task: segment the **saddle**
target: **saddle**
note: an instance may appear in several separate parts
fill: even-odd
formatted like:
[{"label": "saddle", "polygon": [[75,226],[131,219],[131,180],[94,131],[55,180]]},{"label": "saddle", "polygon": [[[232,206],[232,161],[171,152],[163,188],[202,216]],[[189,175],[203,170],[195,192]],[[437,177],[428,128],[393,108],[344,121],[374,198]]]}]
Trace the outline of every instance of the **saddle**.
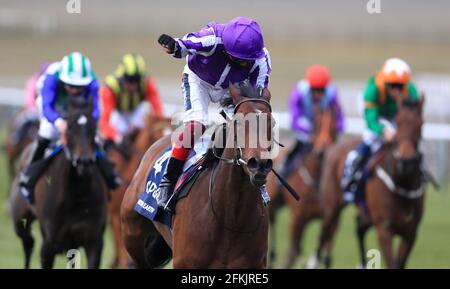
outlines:
[{"label": "saddle", "polygon": [[[169,212],[158,208],[158,200],[160,196],[159,191],[159,185],[162,179],[166,167],[171,154],[171,147],[169,147],[163,151],[148,174],[145,187],[138,200],[134,208],[137,213],[152,221],[158,221],[171,227],[172,214]],[[211,139],[207,136],[202,136],[196,143],[183,167],[183,171],[176,184],[171,202],[173,202],[174,208],[177,201],[187,196],[195,182],[201,173],[203,171],[207,153]]]}]

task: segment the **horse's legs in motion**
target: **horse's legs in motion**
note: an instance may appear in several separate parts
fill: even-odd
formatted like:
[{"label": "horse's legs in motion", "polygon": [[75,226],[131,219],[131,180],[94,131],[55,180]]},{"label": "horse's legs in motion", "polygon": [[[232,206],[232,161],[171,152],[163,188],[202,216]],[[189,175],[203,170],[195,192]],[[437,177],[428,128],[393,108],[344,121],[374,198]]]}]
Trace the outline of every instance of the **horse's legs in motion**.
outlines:
[{"label": "horse's legs in motion", "polygon": [[290,245],[284,268],[292,268],[301,253],[301,240],[305,227],[309,220],[307,220],[305,214],[293,211],[291,218],[291,232]]},{"label": "horse's legs in motion", "polygon": [[370,227],[371,226],[370,221],[366,219],[368,217],[365,217],[359,213],[356,218],[357,226],[356,231],[358,239],[359,250],[360,256],[360,267],[362,268],[366,268],[367,261],[366,258],[365,236],[365,235],[367,231]]},{"label": "horse's legs in motion", "polygon": [[276,240],[276,229],[275,225],[276,221],[276,216],[275,218],[274,214],[269,213],[269,219],[270,227],[269,225],[270,237],[270,242],[269,247],[270,245],[269,252],[269,260],[270,260],[269,264],[269,268],[274,268],[274,265],[276,257],[276,247],[277,249]]},{"label": "horse's legs in motion", "polygon": [[323,260],[324,264],[327,269],[331,268],[332,261],[331,254],[332,246],[332,242],[334,238],[338,224],[338,220],[339,214],[336,219],[334,219],[330,225],[328,235],[328,237],[323,244],[324,252],[325,250],[325,255]]},{"label": "horse's legs in motion", "polygon": [[269,207],[270,238],[270,242],[269,246],[270,246],[269,252],[270,256],[269,261],[270,261],[269,268],[273,268],[276,258],[277,239],[276,236],[276,215],[281,207],[283,206],[283,196],[281,190],[278,188],[276,188],[277,192],[274,196],[270,196],[273,198]]},{"label": "horse's legs in motion", "polygon": [[49,240],[44,240],[41,249],[41,267],[44,269],[50,269],[53,267],[55,255],[56,253],[53,246],[52,242],[48,241]]},{"label": "horse's legs in motion", "polygon": [[379,242],[386,264],[387,268],[395,268],[396,266],[395,262],[394,261],[392,249],[392,243],[393,235],[389,228],[386,227],[381,224],[380,224],[376,226],[376,228]]},{"label": "horse's legs in motion", "polygon": [[319,245],[316,251],[316,254],[309,259],[306,265],[306,268],[316,268],[319,264],[322,259],[322,254],[324,250],[325,252],[324,263],[326,268],[331,268],[331,251],[332,241],[339,222],[340,212],[342,208],[338,205],[328,209],[330,210],[325,213],[324,219],[322,223],[321,233],[319,239]]},{"label": "horse's legs in motion", "polygon": [[[125,248],[121,233],[120,210],[120,202],[119,207],[115,208],[110,207],[109,211],[110,213],[111,231],[112,230],[114,242],[115,242],[116,254],[115,258],[111,267],[114,268],[118,267],[121,268],[127,268],[129,260],[128,254]],[[110,206],[116,206],[116,204],[110,204]],[[119,192],[116,191],[112,194]],[[111,200],[112,202],[116,200]]]},{"label": "horse's legs in motion", "polygon": [[397,266],[402,269],[406,267],[406,263],[410,253],[415,241],[415,235],[412,236],[408,238],[402,237],[398,252]]},{"label": "horse's legs in motion", "polygon": [[99,236],[96,240],[92,240],[90,243],[85,246],[86,255],[88,260],[88,269],[97,269],[100,267],[101,257],[103,247],[103,243],[102,236]]},{"label": "horse's legs in motion", "polygon": [[15,230],[17,235],[21,238],[23,247],[25,254],[25,269],[31,268],[30,267],[31,255],[33,250],[34,244],[34,239],[31,233],[31,227],[32,219],[33,218],[29,217],[23,220],[18,220],[15,225]]}]

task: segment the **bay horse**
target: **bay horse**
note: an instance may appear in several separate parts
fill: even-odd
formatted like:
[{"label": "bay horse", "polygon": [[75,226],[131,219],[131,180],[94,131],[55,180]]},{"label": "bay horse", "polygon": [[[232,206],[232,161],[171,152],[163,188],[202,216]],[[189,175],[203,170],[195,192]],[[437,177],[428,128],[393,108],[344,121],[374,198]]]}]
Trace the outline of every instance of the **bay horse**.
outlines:
[{"label": "bay horse", "polygon": [[34,117],[30,111],[22,110],[11,120],[8,126],[8,130],[6,139],[3,147],[5,151],[7,157],[8,165],[8,170],[11,181],[13,179],[16,173],[16,162],[22,153],[28,145],[36,139],[39,127],[39,119]]},{"label": "bay horse", "polygon": [[[396,118],[397,130],[396,137],[392,143],[385,143],[369,162],[367,166],[367,178],[364,188],[365,202],[358,202],[357,225],[356,231],[358,239],[361,267],[366,268],[366,250],[364,242],[365,234],[370,227],[375,226],[381,251],[384,257],[386,268],[404,268],[415,241],[417,231],[423,212],[425,188],[422,166],[422,156],[418,149],[421,138],[421,129],[423,122],[422,114],[424,101],[423,94],[419,102],[406,99],[397,102],[398,110]],[[329,151],[326,161],[328,165],[324,173],[324,181],[321,189],[324,220],[322,225],[318,248],[311,264],[316,263],[321,260],[322,251],[325,250],[325,267],[331,267],[331,250],[332,242],[339,220],[340,213],[343,206],[340,185],[345,159],[349,151],[353,149],[360,140],[349,138],[339,143]],[[401,242],[396,258],[392,251],[392,240],[395,235],[401,236]]]},{"label": "bay horse", "polygon": [[[208,151],[203,167],[206,166],[193,185],[189,194],[177,202],[172,222],[172,230],[162,223],[152,222],[135,212],[134,207],[140,194],[145,187],[147,175],[158,157],[170,144],[170,136],[166,136],[151,146],[145,155],[132,181],[125,194],[121,210],[123,238],[129,254],[139,268],[151,268],[161,266],[173,256],[173,268],[265,268],[267,264],[268,234],[268,210],[263,204],[259,187],[265,183],[267,175],[272,168],[272,159],[263,157],[272,147],[271,143],[265,148],[259,141],[256,147],[249,147],[249,141],[258,136],[258,129],[251,129],[247,121],[241,121],[236,116],[246,116],[252,113],[257,115],[259,120],[265,115],[265,121],[258,121],[260,127],[267,124],[266,141],[271,142],[273,120],[271,115],[270,92],[266,89],[260,94],[258,90],[243,86],[238,88],[231,85],[229,89],[235,107],[235,119],[227,121],[226,145],[221,154],[213,148]],[[241,146],[237,144],[237,135],[241,133],[245,133],[245,144]]]},{"label": "bay horse", "polygon": [[[269,187],[276,190],[276,194],[281,194],[284,199],[285,203],[289,206],[291,214],[290,237],[289,248],[286,257],[284,268],[291,268],[295,263],[301,253],[302,247],[301,243],[304,231],[309,222],[322,217],[322,212],[319,200],[319,184],[322,173],[323,165],[323,158],[325,151],[335,140],[337,135],[336,126],[336,118],[337,112],[332,108],[322,109],[319,103],[313,106],[314,112],[314,129],[311,140],[311,146],[296,162],[292,171],[287,179],[294,189],[302,194],[302,201],[298,202],[291,198],[285,188],[276,184]],[[275,242],[271,242],[271,256],[275,256]],[[274,226],[275,216],[271,216],[271,225]],[[275,214],[274,209],[269,212]]]},{"label": "bay horse", "polygon": [[[36,218],[39,223],[43,241],[40,254],[42,268],[53,268],[55,254],[64,253],[68,250],[82,247],[86,250],[88,268],[98,268],[100,264],[106,220],[107,185],[99,169],[95,163],[96,155],[96,149],[95,138],[97,125],[92,116],[92,102],[75,98],[69,98],[67,119],[68,127],[66,133],[67,142],[53,158],[44,170],[36,184],[34,192],[34,204],[30,205],[22,196],[19,191],[17,175],[11,190],[11,212],[16,234],[21,238],[25,254],[25,268],[29,268],[31,255],[34,244],[34,239],[31,233],[31,224]],[[27,163],[24,159],[22,164]],[[24,155],[29,157],[29,153]]]},{"label": "bay horse", "polygon": [[115,163],[116,170],[122,181],[121,186],[111,192],[108,204],[108,214],[114,241],[114,250],[115,254],[111,266],[113,268],[127,268],[129,261],[129,257],[123,242],[121,234],[120,213],[120,208],[126,189],[130,183],[137,168],[142,158],[149,147],[164,135],[164,130],[170,127],[171,123],[171,119],[166,117],[160,116],[150,113],[147,117],[144,129],[132,129],[124,138],[123,145],[113,147],[108,153],[108,158]]}]

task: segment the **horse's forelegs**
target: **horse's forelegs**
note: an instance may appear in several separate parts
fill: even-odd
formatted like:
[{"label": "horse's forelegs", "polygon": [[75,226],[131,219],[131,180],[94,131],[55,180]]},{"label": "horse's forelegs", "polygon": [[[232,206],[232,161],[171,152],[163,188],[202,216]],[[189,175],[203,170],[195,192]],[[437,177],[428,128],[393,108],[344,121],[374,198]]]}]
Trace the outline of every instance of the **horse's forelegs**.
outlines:
[{"label": "horse's forelegs", "polygon": [[387,228],[381,225],[377,225],[377,230],[379,243],[386,263],[387,268],[394,268],[397,266],[396,265],[393,258],[392,249],[392,241],[393,235],[391,231]]},{"label": "horse's forelegs", "polygon": [[307,268],[311,268],[312,265],[318,266],[321,261],[323,252],[325,248],[325,256],[324,261],[327,268],[331,267],[331,251],[332,241],[339,222],[340,212],[341,208],[338,205],[328,208],[328,212],[325,213],[321,228],[318,247],[314,256],[309,259],[306,265]]},{"label": "horse's forelegs", "polygon": [[45,240],[41,248],[41,267],[44,269],[50,269],[53,267],[55,255],[56,253],[51,243]]},{"label": "horse's forelegs", "polygon": [[31,256],[34,246],[34,238],[32,237],[31,230],[31,224],[32,220],[28,218],[24,221],[20,221],[20,224],[15,224],[16,234],[21,238],[24,251],[25,255],[24,263],[25,265],[25,269],[31,268],[30,267]]},{"label": "horse's forelegs", "polygon": [[360,258],[360,264],[361,268],[366,268],[367,263],[366,256],[365,237],[366,231],[370,228],[370,224],[369,224],[363,220],[362,221],[362,217],[358,215],[356,220],[357,222],[357,227],[356,231],[357,235],[359,248]]},{"label": "horse's forelegs", "polygon": [[301,253],[301,241],[304,230],[307,221],[305,214],[299,214],[293,213],[291,219],[291,230],[290,247],[288,251],[288,255],[286,257],[286,261],[283,268],[291,268],[294,264]]},{"label": "horse's forelegs", "polygon": [[269,214],[270,216],[270,224],[269,228],[270,234],[270,242],[269,247],[270,245],[269,254],[269,268],[273,268],[275,263],[276,257],[276,250],[277,246],[276,237],[275,216],[270,214]]},{"label": "horse's forelegs", "polygon": [[114,267],[127,268],[129,260],[128,254],[125,248],[121,233],[121,228],[120,217],[119,213],[120,209],[119,207],[119,211],[114,211],[110,210],[110,215],[111,227],[114,239],[115,247],[115,254],[116,254],[114,262],[116,266]]},{"label": "horse's forelegs", "polygon": [[332,248],[332,244],[338,225],[338,220],[339,215],[338,214],[337,218],[333,218],[333,219],[329,226],[327,236],[323,244],[324,253],[325,252],[323,260],[324,265],[327,269],[331,268],[332,262],[331,252]]},{"label": "horse's forelegs", "polygon": [[402,269],[406,267],[406,263],[410,253],[415,241],[415,236],[412,237],[407,239],[406,238],[402,238],[399,248],[398,254],[397,265],[398,267]]},{"label": "horse's forelegs", "polygon": [[101,257],[103,247],[103,243],[102,236],[99,236],[97,240],[93,241],[89,244],[85,246],[86,255],[88,260],[88,269],[97,269],[100,267]]}]

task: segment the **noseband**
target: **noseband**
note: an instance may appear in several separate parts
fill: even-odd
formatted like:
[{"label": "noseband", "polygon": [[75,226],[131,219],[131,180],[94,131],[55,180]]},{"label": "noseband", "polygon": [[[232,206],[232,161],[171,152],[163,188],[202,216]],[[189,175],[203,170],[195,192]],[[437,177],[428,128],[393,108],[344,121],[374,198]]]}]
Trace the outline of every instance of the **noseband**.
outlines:
[{"label": "noseband", "polygon": [[[213,146],[212,150],[214,157],[226,163],[226,164],[239,165],[237,166],[243,165],[247,166],[247,160],[242,159],[242,149],[237,143],[237,135],[236,131],[237,121],[235,118],[234,120],[230,120],[233,122],[234,130],[234,137],[233,135],[234,143],[234,148],[239,151],[238,152],[234,159],[228,159],[223,157],[216,154],[215,151],[214,143],[211,145]],[[245,103],[246,102],[258,102],[266,104],[269,109],[270,114],[272,112],[272,108],[269,102],[263,99],[257,98],[245,98],[236,104],[233,112],[235,116],[241,104]],[[259,117],[259,115],[256,116]]]}]

